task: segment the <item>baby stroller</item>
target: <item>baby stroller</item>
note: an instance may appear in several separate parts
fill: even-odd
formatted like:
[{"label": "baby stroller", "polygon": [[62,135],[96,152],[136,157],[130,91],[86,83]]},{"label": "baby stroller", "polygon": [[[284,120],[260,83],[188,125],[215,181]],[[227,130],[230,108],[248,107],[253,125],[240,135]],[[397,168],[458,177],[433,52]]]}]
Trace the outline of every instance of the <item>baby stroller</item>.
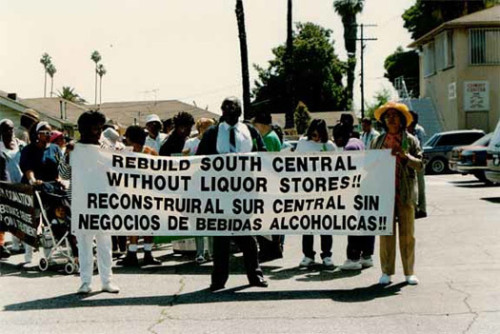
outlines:
[{"label": "baby stroller", "polygon": [[[70,233],[70,213],[68,195],[62,186],[56,182],[45,182],[40,188],[35,191],[35,195],[40,206],[42,233],[39,237],[41,246],[43,247],[43,257],[40,258],[39,267],[40,271],[47,271],[50,267],[63,266],[66,274],[72,274],[78,272],[79,268],[76,260],[77,254],[76,241]],[[64,212],[61,213],[61,207]]]}]

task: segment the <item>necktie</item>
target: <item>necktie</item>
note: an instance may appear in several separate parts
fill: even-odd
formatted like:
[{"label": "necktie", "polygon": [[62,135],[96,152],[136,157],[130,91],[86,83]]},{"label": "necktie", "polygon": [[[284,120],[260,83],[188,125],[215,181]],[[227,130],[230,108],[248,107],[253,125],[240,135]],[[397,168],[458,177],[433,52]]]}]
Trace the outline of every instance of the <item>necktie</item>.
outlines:
[{"label": "necktie", "polygon": [[235,132],[235,128],[233,127],[230,128],[229,138],[230,148],[230,152],[236,152],[236,145]]}]

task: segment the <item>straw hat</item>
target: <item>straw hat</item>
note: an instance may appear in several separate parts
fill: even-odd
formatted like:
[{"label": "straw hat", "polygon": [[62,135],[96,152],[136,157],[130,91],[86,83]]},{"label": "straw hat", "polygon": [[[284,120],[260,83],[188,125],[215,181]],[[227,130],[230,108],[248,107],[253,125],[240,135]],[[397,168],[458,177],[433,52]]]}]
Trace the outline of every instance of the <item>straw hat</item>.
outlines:
[{"label": "straw hat", "polygon": [[408,126],[413,122],[413,118],[408,108],[405,104],[401,103],[393,102],[392,101],[386,103],[382,106],[375,110],[374,114],[375,118],[379,121],[381,121],[383,115],[386,111],[390,109],[394,109],[402,113],[406,120],[406,126]]}]

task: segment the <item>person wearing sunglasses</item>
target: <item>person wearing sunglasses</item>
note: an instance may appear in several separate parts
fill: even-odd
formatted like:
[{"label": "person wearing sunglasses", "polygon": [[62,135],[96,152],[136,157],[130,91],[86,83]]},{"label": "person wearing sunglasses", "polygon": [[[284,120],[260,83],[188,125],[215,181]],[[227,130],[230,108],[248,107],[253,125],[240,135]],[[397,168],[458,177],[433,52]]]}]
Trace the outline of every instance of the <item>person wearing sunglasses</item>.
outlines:
[{"label": "person wearing sunglasses", "polygon": [[58,164],[62,156],[62,152],[59,146],[50,143],[52,132],[51,126],[46,122],[40,122],[32,128],[32,132],[30,135],[31,143],[22,150],[20,160],[20,167],[23,174],[21,182],[33,185],[40,185],[46,182],[51,182],[59,180]]},{"label": "person wearing sunglasses", "polygon": [[[304,137],[300,138],[295,151],[300,153],[330,151],[337,151],[338,149],[334,143],[329,138],[326,122],[321,119],[314,119],[311,122]],[[303,260],[299,264],[300,267],[309,267],[315,264],[314,258],[315,256],[315,252],[313,248],[314,239],[314,235],[303,235],[302,240],[302,248],[304,256]],[[331,252],[333,240],[332,235],[321,235],[321,256],[323,264],[326,268],[333,268],[334,266],[332,259],[332,252]]]}]

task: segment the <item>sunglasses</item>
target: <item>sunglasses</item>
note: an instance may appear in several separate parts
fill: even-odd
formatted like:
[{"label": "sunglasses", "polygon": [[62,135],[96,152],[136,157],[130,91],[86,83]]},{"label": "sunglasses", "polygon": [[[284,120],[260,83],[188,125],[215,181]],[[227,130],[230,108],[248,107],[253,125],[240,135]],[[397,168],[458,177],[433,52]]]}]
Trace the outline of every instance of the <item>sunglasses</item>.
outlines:
[{"label": "sunglasses", "polygon": [[46,131],[40,131],[37,133],[43,135],[47,136],[51,136],[53,134],[52,131],[44,130]]}]

